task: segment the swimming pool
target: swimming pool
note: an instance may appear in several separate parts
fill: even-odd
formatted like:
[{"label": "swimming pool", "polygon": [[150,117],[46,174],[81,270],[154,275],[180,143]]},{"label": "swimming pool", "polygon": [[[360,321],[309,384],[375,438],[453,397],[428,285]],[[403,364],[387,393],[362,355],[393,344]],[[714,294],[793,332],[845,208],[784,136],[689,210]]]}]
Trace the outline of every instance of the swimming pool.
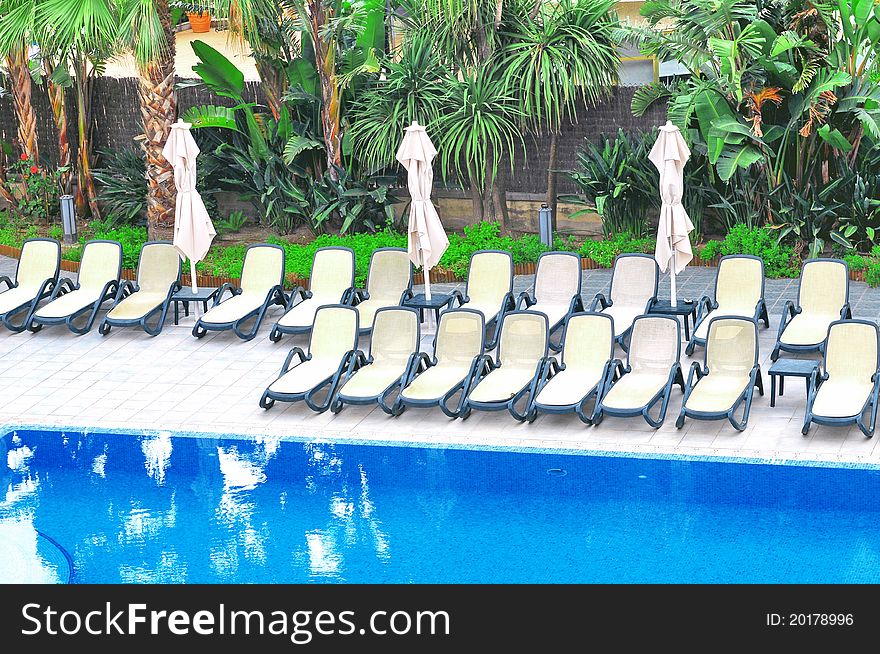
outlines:
[{"label": "swimming pool", "polygon": [[151,435],[94,434],[17,431],[0,439],[0,581],[147,582],[875,582],[880,581],[880,471],[871,468],[774,465],[669,458],[657,459],[560,453],[316,443],[265,438],[196,438],[163,433]]}]

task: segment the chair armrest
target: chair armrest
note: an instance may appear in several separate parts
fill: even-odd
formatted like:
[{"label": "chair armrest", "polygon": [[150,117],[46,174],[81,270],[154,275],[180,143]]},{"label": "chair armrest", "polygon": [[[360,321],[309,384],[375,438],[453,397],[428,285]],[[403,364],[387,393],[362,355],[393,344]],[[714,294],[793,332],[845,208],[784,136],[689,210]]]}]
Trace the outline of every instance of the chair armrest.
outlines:
[{"label": "chair armrest", "polygon": [[644,314],[649,314],[656,303],[657,303],[658,299],[655,295],[649,299],[646,303]]},{"label": "chair armrest", "polygon": [[562,368],[555,356],[548,356],[541,359],[538,365],[539,369],[543,369],[547,376],[542,376],[542,381],[551,378],[561,370]]},{"label": "chair armrest", "polygon": [[289,295],[288,301],[286,309],[291,309],[294,305],[294,299],[298,294],[301,298],[301,301],[304,301],[312,296],[311,292],[308,291],[301,286],[297,286]]},{"label": "chair armrest", "polygon": [[9,289],[13,288],[15,285],[8,276],[0,276],[0,284],[5,283]]},{"label": "chair armrest", "polygon": [[241,289],[231,283],[227,282],[221,285],[216,292],[214,298],[213,305],[211,306],[216,307],[222,300],[223,296],[226,291],[228,291],[234,296],[241,293]]},{"label": "chair armrest", "polygon": [[407,374],[405,385],[407,385],[420,373],[435,365],[436,361],[430,357],[426,352],[416,352],[411,355],[412,361]]},{"label": "chair armrest", "polygon": [[702,319],[704,315],[717,308],[717,303],[713,302],[706,294],[698,300],[697,306],[696,320],[697,324]]},{"label": "chair armrest", "polygon": [[611,365],[612,379],[618,379],[629,372],[630,368],[624,365],[620,359],[614,358],[616,359],[611,360]]},{"label": "chair armrest", "polygon": [[120,302],[123,298],[136,292],[137,292],[138,288],[132,281],[128,280],[124,280],[119,286],[114,302],[116,303]]},{"label": "chair armrest", "polygon": [[457,300],[460,307],[469,302],[470,298],[458,290],[453,290],[451,293],[452,299],[450,303],[450,306]]},{"label": "chair armrest", "polygon": [[595,312],[598,305],[600,307],[600,311],[614,304],[608,300],[602,293],[597,293],[591,302],[589,312]]},{"label": "chair armrest", "polygon": [[49,300],[53,300],[62,295],[76,289],[76,285],[68,278],[65,277],[60,279],[53,290]]},{"label": "chair armrest", "polygon": [[341,297],[340,303],[344,305],[354,306],[369,297],[369,293],[364,289],[360,289],[355,287],[348,287],[343,293]]},{"label": "chair armrest", "polygon": [[281,369],[281,373],[282,375],[288,372],[291,367],[290,365],[294,356],[298,356],[300,360],[297,365],[311,359],[310,355],[307,356],[300,347],[294,347],[289,352]]},{"label": "chair armrest", "polygon": [[852,319],[852,313],[851,308],[849,303],[847,302],[842,307],[840,315],[842,320],[848,319]]},{"label": "chair armrest", "polygon": [[821,384],[822,377],[819,373],[819,369],[813,370],[813,372],[809,378],[809,387],[806,404],[806,411],[807,413],[811,412],[817,393],[818,388]]},{"label": "chair armrest", "polygon": [[689,390],[693,388],[694,384],[694,376],[696,376],[696,380],[698,381],[708,373],[704,371],[700,362],[695,361],[691,364],[687,379],[686,388]]},{"label": "chair armrest", "polygon": [[783,333],[786,327],[794,316],[801,312],[795,306],[791,300],[786,300],[783,307],[783,313],[778,330],[777,337],[777,341],[780,340]]},{"label": "chair armrest", "polygon": [[535,298],[530,295],[527,291],[522,291],[517,298],[515,306],[515,310],[519,310],[523,307],[527,309],[536,303]]},{"label": "chair armrest", "polygon": [[399,302],[399,306],[403,306],[407,300],[411,299],[414,295],[411,287],[407,287],[402,293]]}]

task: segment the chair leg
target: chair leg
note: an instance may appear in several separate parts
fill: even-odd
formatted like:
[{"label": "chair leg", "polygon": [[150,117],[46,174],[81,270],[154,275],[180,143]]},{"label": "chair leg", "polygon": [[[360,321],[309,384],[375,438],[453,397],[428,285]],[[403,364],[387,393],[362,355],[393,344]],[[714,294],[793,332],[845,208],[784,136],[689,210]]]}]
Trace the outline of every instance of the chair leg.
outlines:
[{"label": "chair leg", "polygon": [[755,386],[758,390],[760,395],[763,396],[764,394],[764,388],[762,374],[760,367],[757,371],[755,382]]},{"label": "chair leg", "polygon": [[207,330],[202,325],[201,319],[199,319],[194,326],[192,331],[192,335],[197,338],[203,338],[207,334]]},{"label": "chair leg", "polygon": [[269,397],[269,393],[267,389],[262,396],[259,402],[259,406],[264,409],[267,410],[273,407],[275,403],[275,400]]}]

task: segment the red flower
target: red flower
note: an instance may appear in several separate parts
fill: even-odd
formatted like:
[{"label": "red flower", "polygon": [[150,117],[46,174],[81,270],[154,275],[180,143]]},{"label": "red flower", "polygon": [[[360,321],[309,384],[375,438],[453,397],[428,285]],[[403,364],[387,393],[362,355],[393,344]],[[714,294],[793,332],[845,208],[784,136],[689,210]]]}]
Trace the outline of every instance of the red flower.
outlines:
[{"label": "red flower", "polygon": [[39,172],[39,168],[35,165],[32,165],[30,168],[30,172],[33,174],[37,174]]},{"label": "red flower", "polygon": [[22,153],[19,158],[23,161],[27,161],[28,160],[28,156],[26,153]]}]

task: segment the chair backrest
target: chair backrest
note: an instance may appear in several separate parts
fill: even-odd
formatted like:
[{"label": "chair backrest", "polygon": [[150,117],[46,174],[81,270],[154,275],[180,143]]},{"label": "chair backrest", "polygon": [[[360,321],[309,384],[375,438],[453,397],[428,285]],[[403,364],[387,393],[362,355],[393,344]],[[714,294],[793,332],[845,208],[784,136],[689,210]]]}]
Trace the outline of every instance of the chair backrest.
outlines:
[{"label": "chair backrest", "polygon": [[540,359],[547,356],[548,350],[548,336],[549,328],[547,316],[542,313],[527,311],[515,311],[505,315],[502,322],[498,354],[498,359],[504,367],[512,367],[534,369]]},{"label": "chair backrest", "polygon": [[181,259],[174,246],[166,242],[149,242],[144,245],[141,251],[138,265],[137,278],[138,287],[142,291],[167,293],[171,284],[180,279],[181,265]]},{"label": "chair backrest", "polygon": [[799,284],[798,303],[804,312],[823,314],[839,314],[843,306],[848,300],[848,287],[849,281],[847,264],[841,260],[831,259],[810,259],[804,263]]},{"label": "chair backrest", "polygon": [[315,253],[309,282],[310,290],[316,296],[327,298],[333,298],[336,302],[340,301],[345,290],[353,286],[355,274],[355,259],[353,249],[342,247],[319,248]]},{"label": "chair backrest", "polygon": [[711,320],[708,327],[706,353],[706,365],[712,375],[740,377],[748,376],[758,360],[758,341],[757,326],[754,321],[740,317],[719,316]]},{"label": "chair backrest", "polygon": [[406,249],[390,248],[383,248],[373,252],[366,282],[366,288],[371,298],[380,299],[389,303],[398,304],[404,291],[411,286],[412,278],[412,266]]},{"label": "chair backrest", "polygon": [[680,326],[676,318],[669,316],[655,316],[641,315],[634,320],[628,357],[628,363],[634,372],[654,373],[667,374],[674,363],[678,362],[680,355]]},{"label": "chair backrest", "polygon": [[715,300],[719,305],[732,306],[755,307],[763,296],[764,286],[764,267],[761,258],[745,255],[722,256],[717,273],[715,288]]},{"label": "chair backrest", "polygon": [[[497,306],[500,312],[505,295],[513,290],[513,265],[511,253],[502,251],[479,251],[472,254],[469,264],[466,293],[470,300],[476,304],[491,306]],[[495,316],[485,316],[489,319]]]},{"label": "chair backrest", "polygon": [[860,320],[844,320],[835,322],[830,325],[825,347],[825,369],[831,379],[851,379],[863,382],[869,382],[880,366],[878,359],[878,329],[876,323]]},{"label": "chair backrest", "polygon": [[121,272],[122,258],[122,247],[120,242],[97,240],[87,242],[83,251],[77,281],[81,288],[101,288],[110,281],[118,280]]},{"label": "chair backrest", "polygon": [[435,354],[438,363],[449,363],[459,365],[470,365],[474,357],[483,354],[485,337],[485,323],[482,313],[472,310],[462,309],[443,311],[438,325]]},{"label": "chair backrest", "polygon": [[370,353],[374,360],[375,364],[400,366],[405,365],[410,355],[418,350],[420,335],[419,316],[415,310],[401,307],[385,307],[377,311],[374,317],[370,345]]},{"label": "chair backrest", "polygon": [[613,320],[610,315],[599,313],[586,313],[575,313],[568,319],[565,330],[562,360],[567,369],[585,369],[594,370],[601,367],[613,356],[614,338]]},{"label": "chair backrest", "polygon": [[537,263],[534,294],[537,301],[542,303],[559,304],[568,304],[573,296],[579,295],[581,291],[582,279],[580,259],[575,253],[567,252],[548,252],[540,255]]},{"label": "chair backrest", "polygon": [[659,278],[659,267],[654,258],[648,255],[636,254],[621,254],[616,257],[613,266],[609,298],[612,302],[625,306],[633,306],[645,307],[651,298],[656,297]]},{"label": "chair backrest", "polygon": [[249,247],[245,254],[241,279],[241,288],[244,294],[255,294],[264,297],[272,287],[284,283],[285,259],[284,250],[279,246],[267,244],[257,244]]},{"label": "chair backrest", "polygon": [[345,353],[357,347],[357,341],[359,325],[358,312],[352,307],[341,305],[323,305],[316,311],[309,343],[309,352],[314,359],[323,360],[339,361]]},{"label": "chair backrest", "polygon": [[17,268],[15,281],[22,287],[38,289],[45,280],[57,278],[60,266],[61,247],[59,242],[51,239],[36,238],[26,240],[22,246],[20,258]]}]

